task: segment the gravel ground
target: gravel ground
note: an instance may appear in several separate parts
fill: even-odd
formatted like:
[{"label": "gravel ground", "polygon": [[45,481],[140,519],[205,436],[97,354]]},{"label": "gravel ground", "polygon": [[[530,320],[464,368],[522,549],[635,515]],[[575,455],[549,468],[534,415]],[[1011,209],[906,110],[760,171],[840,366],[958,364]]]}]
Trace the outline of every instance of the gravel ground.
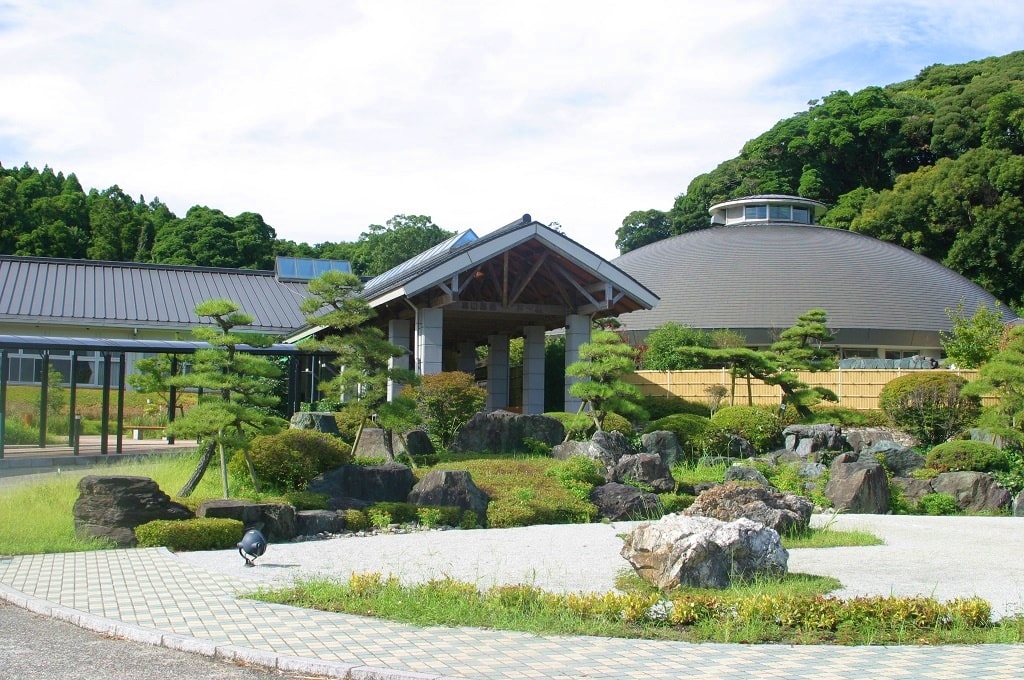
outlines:
[{"label": "gravel ground", "polygon": [[[631,565],[619,555],[623,536],[637,523],[584,524],[580,525],[548,525],[509,529],[432,531],[362,537],[344,537],[293,543],[271,544],[253,568],[247,568],[237,550],[177,553],[178,559],[201,568],[252,581],[256,585],[283,585],[299,579],[321,576],[343,578],[361,571],[395,575],[407,583],[447,577],[485,587],[507,584],[526,584],[557,592],[606,592],[614,589],[616,576]],[[919,595],[944,600],[978,595],[991,603],[995,618],[1024,612],[1024,518],[1000,517],[945,517],[857,515],[814,516],[812,526],[831,524],[838,529],[862,529],[881,537],[886,545],[857,548],[799,549],[790,551],[789,572],[834,576],[844,585],[835,595]]]}]

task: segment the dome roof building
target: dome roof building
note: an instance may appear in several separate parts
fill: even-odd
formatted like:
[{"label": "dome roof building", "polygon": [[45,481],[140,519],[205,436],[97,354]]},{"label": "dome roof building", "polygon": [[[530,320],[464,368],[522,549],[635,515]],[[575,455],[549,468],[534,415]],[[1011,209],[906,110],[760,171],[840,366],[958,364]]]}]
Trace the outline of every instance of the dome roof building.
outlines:
[{"label": "dome roof building", "polygon": [[[793,196],[759,195],[724,202],[710,207],[712,227],[659,241],[620,256],[613,263],[661,298],[655,308],[621,315],[622,328],[638,339],[669,321],[703,330],[730,329],[741,333],[751,346],[767,346],[800,315],[813,308],[825,309],[842,357],[905,358],[914,355],[942,357],[939,331],[948,331],[952,325],[947,312],[962,303],[966,314],[972,314],[979,305],[993,306],[997,300],[978,285],[933,260],[896,245],[847,230],[817,226],[816,221],[827,209],[822,203]],[[1012,321],[1016,316],[1003,305],[1005,321]]]}]

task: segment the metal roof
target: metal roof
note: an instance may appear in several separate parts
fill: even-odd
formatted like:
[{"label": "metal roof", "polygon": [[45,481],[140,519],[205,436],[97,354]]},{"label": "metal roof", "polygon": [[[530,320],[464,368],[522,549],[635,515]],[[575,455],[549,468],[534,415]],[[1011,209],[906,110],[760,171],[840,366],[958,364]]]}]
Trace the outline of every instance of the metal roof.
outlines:
[{"label": "metal roof", "polygon": [[188,330],[209,322],[195,315],[194,309],[199,303],[213,299],[227,299],[236,302],[244,312],[254,317],[250,331],[282,335],[306,324],[298,305],[308,296],[305,283],[277,281],[273,271],[266,271],[47,258],[0,256],[0,322],[118,326]]},{"label": "metal roof", "polygon": [[[190,354],[198,350],[212,347],[209,343],[197,341],[150,340],[54,337],[14,335],[0,335],[0,350],[61,350],[148,353],[177,354]],[[255,347],[243,344],[235,346],[239,351],[252,354],[277,355],[293,355],[326,354],[322,352],[313,352],[293,344],[276,343],[266,347]]]},{"label": "metal roof", "polygon": [[[975,283],[932,260],[900,246],[847,230],[772,222],[708,228],[662,240],[617,257],[613,263],[657,293],[661,302],[653,309],[633,312],[619,317],[627,330],[648,331],[671,321],[700,329],[787,329],[808,309],[824,308],[839,340],[845,332],[849,342],[858,344],[902,337],[910,344],[922,343],[925,336],[936,342],[938,331],[952,327],[946,311],[962,301],[971,314],[980,303],[992,306],[996,298]],[[1006,322],[1016,317],[1007,306],[1003,307]]]},{"label": "metal roof", "polygon": [[613,282],[638,300],[639,307],[648,307],[657,303],[657,297],[624,271],[573,240],[525,214],[521,218],[479,238],[471,230],[460,234],[366,283],[361,296],[378,304],[399,294],[414,295],[444,279],[455,271],[470,269],[481,262],[530,239],[536,239],[552,250],[571,260],[578,266],[599,278]]}]

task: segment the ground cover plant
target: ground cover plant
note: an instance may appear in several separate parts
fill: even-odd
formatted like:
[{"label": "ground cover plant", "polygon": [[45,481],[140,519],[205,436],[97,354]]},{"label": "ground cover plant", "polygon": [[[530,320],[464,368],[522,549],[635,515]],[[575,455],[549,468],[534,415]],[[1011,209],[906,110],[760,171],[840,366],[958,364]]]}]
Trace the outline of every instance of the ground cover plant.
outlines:
[{"label": "ground cover plant", "polygon": [[422,626],[472,626],[549,635],[585,635],[729,643],[846,644],[941,644],[946,643],[1019,642],[1024,631],[1024,619],[1012,618],[991,624],[989,603],[977,598],[958,599],[943,603],[928,598],[864,597],[847,600],[826,595],[840,585],[834,579],[798,574],[736,586],[727,590],[683,589],[660,593],[640,585],[625,583],[618,592],[594,594],[556,594],[528,585],[499,586],[484,590],[449,578],[404,586],[396,577],[362,572],[342,581],[320,579],[303,581],[282,589],[262,588],[248,595],[254,599],[335,612],[374,616]]}]

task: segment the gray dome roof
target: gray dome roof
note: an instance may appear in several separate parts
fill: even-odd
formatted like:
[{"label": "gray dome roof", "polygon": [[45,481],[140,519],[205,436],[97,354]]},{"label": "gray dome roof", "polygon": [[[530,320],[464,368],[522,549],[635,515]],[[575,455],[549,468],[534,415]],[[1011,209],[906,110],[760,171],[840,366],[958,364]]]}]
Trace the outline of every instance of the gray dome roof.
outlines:
[{"label": "gray dome roof", "polygon": [[[973,282],[930,259],[902,247],[842,229],[769,222],[703,229],[653,243],[611,261],[661,298],[655,309],[625,314],[619,318],[627,331],[647,331],[671,321],[700,329],[734,329],[744,333],[750,343],[771,342],[771,331],[789,328],[801,314],[812,308],[825,309],[838,343],[938,347],[938,331],[952,327],[946,311],[962,301],[969,315],[981,303],[992,305],[996,298]],[[1015,315],[1004,305],[1004,318],[1009,322]]]}]

